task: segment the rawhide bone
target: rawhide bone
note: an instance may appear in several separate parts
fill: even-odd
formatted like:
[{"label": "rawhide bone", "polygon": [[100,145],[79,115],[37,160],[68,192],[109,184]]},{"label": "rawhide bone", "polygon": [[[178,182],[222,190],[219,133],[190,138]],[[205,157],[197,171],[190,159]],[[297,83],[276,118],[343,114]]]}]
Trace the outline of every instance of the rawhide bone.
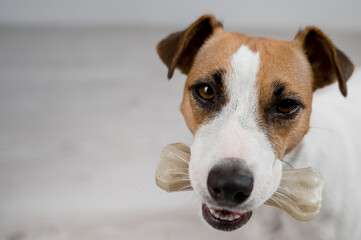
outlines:
[{"label": "rawhide bone", "polygon": [[[297,220],[303,222],[312,220],[319,214],[322,203],[322,193],[324,186],[324,180],[320,173],[311,167],[306,168],[282,170],[282,178],[279,187],[272,197],[265,202],[265,204],[281,209]],[[156,170],[156,184],[162,189],[169,192],[188,190],[192,190],[188,174],[188,166],[190,159],[190,148],[186,145],[182,143],[168,144],[162,151],[161,158]]]}]

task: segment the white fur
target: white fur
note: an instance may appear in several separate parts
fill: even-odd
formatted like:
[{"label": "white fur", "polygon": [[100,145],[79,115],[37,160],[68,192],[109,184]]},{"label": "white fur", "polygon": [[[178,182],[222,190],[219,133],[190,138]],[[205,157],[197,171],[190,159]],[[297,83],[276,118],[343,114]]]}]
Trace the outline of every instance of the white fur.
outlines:
[{"label": "white fur", "polygon": [[[278,185],[281,168],[272,151],[271,146],[264,134],[257,126],[256,107],[257,91],[255,83],[259,64],[259,55],[243,45],[233,57],[232,64],[233,72],[227,76],[227,86],[230,98],[230,102],[213,121],[199,129],[191,146],[192,156],[190,164],[190,177],[193,188],[200,195],[201,199],[209,203],[213,203],[208,193],[206,186],[207,175],[212,166],[225,157],[236,157],[245,160],[255,175],[255,190],[249,200],[245,202],[243,210],[257,208],[249,222],[237,232],[239,239],[292,239],[336,240],[340,239],[355,240],[361,240],[361,140],[361,69],[355,72],[348,82],[349,96],[345,99],[341,94],[336,83],[315,92],[313,102],[313,110],[311,116],[310,130],[299,146],[283,159],[288,162],[295,168],[299,168],[311,166],[317,169],[323,174],[325,181],[325,188],[323,196],[323,206],[320,214],[315,220],[305,223],[298,222],[280,210],[272,207],[263,205],[258,207],[260,203],[274,191],[274,187]],[[276,167],[272,170],[272,163],[276,161]]]},{"label": "white fur", "polygon": [[282,167],[279,160],[275,156],[271,144],[264,133],[257,125],[257,105],[258,100],[256,84],[259,67],[259,54],[251,51],[247,46],[241,46],[233,56],[231,62],[231,71],[227,76],[225,80],[228,92],[229,102],[222,110],[218,116],[214,118],[211,122],[201,127],[195,136],[191,149],[192,155],[190,163],[190,179],[194,189],[207,204],[217,207],[216,203],[209,194],[207,188],[207,181],[208,173],[214,165],[226,158],[233,158],[242,159],[254,175],[254,187],[251,195],[242,205],[232,210],[244,212],[256,209],[270,197],[278,187],[281,176]]},{"label": "white fur", "polygon": [[312,166],[321,172],[325,180],[325,187],[323,195],[323,203],[320,215],[315,220],[305,223],[298,222],[280,210],[264,205],[254,211],[251,220],[238,231],[239,239],[273,239],[282,240],[286,239],[299,240],[338,240],[342,239],[361,240],[361,191],[360,187],[361,179],[361,143],[360,139],[361,133],[361,69],[357,69],[348,83],[348,97],[344,98],[339,91],[337,83],[314,92],[313,109],[311,116],[310,130],[299,146],[283,159],[296,168]]}]

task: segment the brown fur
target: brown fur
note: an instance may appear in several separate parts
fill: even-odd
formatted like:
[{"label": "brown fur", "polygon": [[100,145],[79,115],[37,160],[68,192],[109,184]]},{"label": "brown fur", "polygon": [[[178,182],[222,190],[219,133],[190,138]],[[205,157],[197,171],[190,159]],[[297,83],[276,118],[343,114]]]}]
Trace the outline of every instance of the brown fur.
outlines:
[{"label": "brown fur", "polygon": [[338,80],[340,90],[345,97],[347,94],[346,82],[350,77],[353,72],[354,68],[352,63],[344,53],[335,47],[331,41],[320,29],[311,26],[306,28],[298,33],[295,40],[300,43],[312,67],[314,75],[313,88],[315,90],[330,84]]},{"label": "brown fur", "polygon": [[[277,40],[262,39],[258,41],[257,49],[260,53],[261,62],[258,75],[259,103],[259,116],[263,116],[260,120],[261,125],[266,131],[274,147],[277,157],[282,159],[284,155],[297,146],[309,129],[309,116],[311,112],[312,92],[312,74],[308,63],[301,50],[297,48],[293,42],[289,42]],[[273,84],[277,81],[287,86],[285,95],[292,93],[298,95],[304,105],[304,109],[300,111],[296,118],[282,122],[266,122],[268,112],[264,110],[271,100],[273,92]]]},{"label": "brown fur", "polygon": [[[230,71],[230,59],[241,43],[238,34],[223,31],[223,29],[217,29],[210,40],[206,42],[197,55],[192,68],[188,75],[187,81],[186,81],[183,99],[181,106],[181,110],[188,126],[192,133],[195,134],[199,127],[209,119],[198,111],[196,106],[188,89],[195,81],[203,76],[208,74],[215,70],[220,68],[226,70],[226,76]],[[218,58],[214,58],[213,56],[221,54],[222,57]],[[207,61],[203,60],[207,59]]]},{"label": "brown fur", "polygon": [[[234,53],[244,44],[252,50],[260,53],[260,66],[257,78],[258,96],[259,94],[258,109],[260,118],[258,121],[261,128],[265,130],[272,143],[277,157],[282,159],[284,155],[296,147],[300,142],[309,129],[309,121],[311,112],[312,92],[317,89],[338,80],[341,92],[346,96],[347,92],[346,81],[352,74],[353,66],[349,59],[339,50],[334,46],[327,36],[315,27],[309,27],[299,33],[293,41],[286,41],[247,36],[242,34],[228,32],[224,31],[220,24],[213,16],[205,15],[199,19],[186,30],[174,34],[160,42],[158,46],[158,52],[161,58],[169,68],[168,78],[172,76],[175,66],[188,75],[184,90],[184,94],[181,109],[190,131],[195,134],[199,127],[208,121],[209,117],[202,113],[196,105],[189,88],[196,80],[208,75],[215,70],[224,68],[227,74],[232,71],[230,61]],[[266,109],[269,105],[273,95],[273,86],[275,82],[285,84],[286,88],[284,94],[293,94],[299,97],[304,107],[294,119],[277,122],[268,120],[269,113]]]},{"label": "brown fur", "polygon": [[211,15],[205,15],[201,17],[189,27],[183,31],[177,32],[170,35],[158,44],[157,49],[159,55],[163,61],[168,67],[168,78],[170,79],[173,75],[175,68],[177,68],[183,72],[183,73],[187,74],[192,66],[193,60],[199,49],[203,44],[207,38],[211,36],[216,28],[223,26]]}]

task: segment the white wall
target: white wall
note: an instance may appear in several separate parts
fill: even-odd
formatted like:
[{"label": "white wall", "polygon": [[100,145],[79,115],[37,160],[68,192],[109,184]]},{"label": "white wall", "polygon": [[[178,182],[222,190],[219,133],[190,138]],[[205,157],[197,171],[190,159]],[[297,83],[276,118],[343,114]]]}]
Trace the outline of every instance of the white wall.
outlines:
[{"label": "white wall", "polygon": [[0,23],[25,24],[109,24],[162,25],[185,26],[203,13],[213,13],[228,26],[287,28],[298,28],[309,24],[316,25],[323,28],[353,30],[361,31],[361,0],[254,0],[242,1],[220,0],[216,1],[210,0],[142,0],[27,0],[0,0]]}]

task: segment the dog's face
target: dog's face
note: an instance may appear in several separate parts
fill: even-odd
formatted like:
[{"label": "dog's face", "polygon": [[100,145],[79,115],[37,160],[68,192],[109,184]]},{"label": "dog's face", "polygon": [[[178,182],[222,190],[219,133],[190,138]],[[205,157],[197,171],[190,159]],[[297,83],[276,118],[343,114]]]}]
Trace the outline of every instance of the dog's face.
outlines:
[{"label": "dog's face", "polygon": [[[205,44],[199,52],[188,75],[181,109],[189,127],[195,135],[191,148],[190,179],[194,189],[208,206],[214,209],[226,209],[231,212],[248,212],[258,207],[271,197],[278,187],[281,177],[282,167],[280,161],[284,155],[298,144],[309,128],[309,117],[311,110],[312,88],[312,75],[310,67],[302,51],[294,48],[293,43],[249,37],[243,35],[219,31]],[[218,187],[222,192],[221,182],[207,183],[211,170],[219,167],[219,171],[228,171],[222,168],[236,168],[239,162],[253,181],[249,195],[244,201],[225,201],[211,192]],[[242,193],[242,187],[234,191],[233,195]],[[236,169],[240,176],[247,175]],[[219,176],[223,181],[225,176]]]},{"label": "dog's face", "polygon": [[251,216],[251,212],[271,197],[278,187],[282,173],[281,161],[285,155],[298,145],[308,130],[311,111],[312,93],[316,89],[338,80],[342,93],[346,95],[346,81],[352,73],[353,66],[344,54],[334,47],[327,37],[319,29],[309,28],[303,31],[291,42],[243,35],[224,31],[220,24],[211,16],[203,16],[186,30],[169,36],[158,45],[158,52],[163,60],[169,66],[169,78],[176,67],[188,75],[181,109],[188,127],[194,135],[194,141],[191,147],[191,159],[189,169],[189,176],[193,188],[203,202],[202,209],[205,220],[214,227],[221,230],[234,230],[246,223]]}]

